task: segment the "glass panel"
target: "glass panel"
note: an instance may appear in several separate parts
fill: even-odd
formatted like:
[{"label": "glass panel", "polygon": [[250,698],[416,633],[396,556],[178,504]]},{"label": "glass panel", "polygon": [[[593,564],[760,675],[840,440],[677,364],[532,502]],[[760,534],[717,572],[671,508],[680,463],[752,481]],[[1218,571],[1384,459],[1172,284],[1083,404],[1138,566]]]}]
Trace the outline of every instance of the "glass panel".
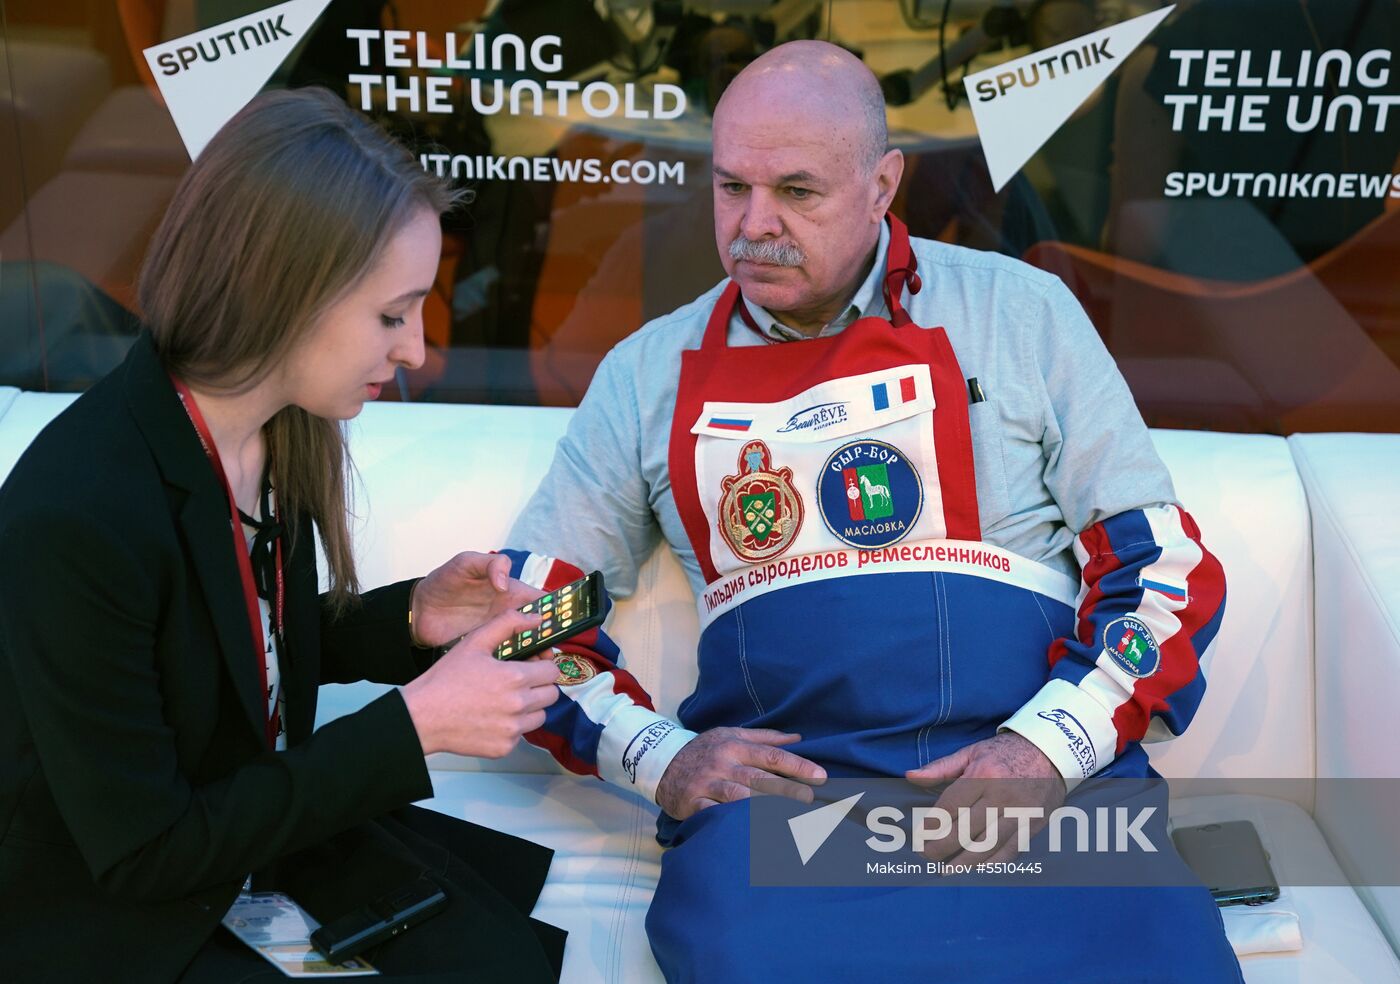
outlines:
[{"label": "glass panel", "polygon": [[[151,131],[171,125],[149,92],[136,84],[111,4],[81,5],[5,0],[8,81],[6,113],[17,145],[5,181],[17,174],[24,199],[24,214],[7,220],[0,235],[0,288],[5,306],[6,342],[0,357],[0,381],[33,388],[72,390],[85,388],[119,362],[138,328],[132,312],[134,275],[149,232],[159,218],[182,165],[164,170],[137,165]],[[33,326],[37,344],[11,344],[11,309]]]},{"label": "glass panel", "polygon": [[[1060,275],[1085,305],[1152,425],[1285,433],[1300,430],[1400,430],[1400,298],[1392,272],[1400,268],[1400,121],[1389,112],[1400,99],[1392,49],[1400,32],[1400,4],[1393,0],[1339,0],[1325,4],[1251,0],[1202,0],[1181,4],[1137,45],[1130,22],[1168,5],[1130,0],[1040,0],[1034,3],[902,0],[882,19],[875,3],[835,0],[832,38],[860,49],[887,89],[892,128],[921,133],[897,205],[915,234],[1015,256]],[[998,142],[1024,145],[1007,181],[993,185],[984,151]],[[974,95],[961,84],[965,72],[980,80]],[[974,121],[969,97],[985,117]]]},{"label": "glass panel", "polygon": [[[890,140],[908,162],[895,207],[915,235],[1013,256],[1059,275],[1082,300],[1152,424],[1235,430],[1400,429],[1400,295],[1391,284],[1400,256],[1400,82],[1391,49],[1400,31],[1400,0],[1194,0],[1139,29],[1167,5],[1151,0],[612,0],[605,2],[336,0],[289,41],[266,86],[325,84],[393,129],[425,163],[475,190],[476,201],[448,220],[437,287],[427,307],[428,362],[382,398],[573,405],[605,351],[645,322],[686,303],[720,279],[709,193],[710,112],[730,78],[777,41],[820,36],[855,50],[879,77],[889,103]],[[135,327],[134,277],[143,249],[189,159],[142,51],[269,8],[257,0],[124,0],[114,5],[7,0],[6,134],[17,149],[0,182],[0,286],[7,304],[4,380],[69,389],[84,386],[119,358]],[[185,44],[185,73],[252,65],[263,42],[212,32]],[[29,193],[28,225],[19,211],[21,188]]]},{"label": "glass panel", "polygon": [[[724,276],[715,252],[709,210],[709,104],[755,42],[737,26],[719,29],[692,5],[631,3],[604,5],[532,3],[506,1],[472,23],[455,20],[430,3],[398,4],[397,28],[411,32],[414,61],[420,36],[431,60],[450,43],[475,69],[398,69],[399,86],[440,73],[453,77],[455,111],[447,118],[417,117],[415,129],[432,128],[435,143],[425,163],[472,185],[477,195],[471,206],[449,224],[438,331],[429,334],[441,347],[441,360],[410,376],[410,394],[429,399],[574,405],[580,399],[603,353],[646,321],[685,303]],[[352,89],[351,101],[403,119],[410,117],[387,83]],[[820,28],[821,3],[796,4],[795,36],[813,36]],[[744,24],[767,4],[737,3]],[[387,62],[383,40],[376,39],[370,59]]]},{"label": "glass panel", "polygon": [[4,231],[0,239],[0,385],[43,386],[38,324],[29,259],[29,231],[24,210],[24,179],[21,150],[21,123],[12,86],[4,3],[0,1],[0,230]]},{"label": "glass panel", "polygon": [[[1003,250],[1060,275],[1084,304],[1116,358],[1149,423],[1164,426],[1285,433],[1302,430],[1400,430],[1400,294],[1394,286],[1400,255],[1400,121],[1388,113],[1400,100],[1392,50],[1400,31],[1400,5],[1393,0],[1337,0],[1325,4],[1248,0],[1201,0],[1179,7],[1134,50],[1118,49],[1118,64],[1006,187],[1007,204],[1023,194],[1043,220],[1003,241]],[[1022,53],[1109,26],[1164,5],[1050,0],[1028,9]]]}]

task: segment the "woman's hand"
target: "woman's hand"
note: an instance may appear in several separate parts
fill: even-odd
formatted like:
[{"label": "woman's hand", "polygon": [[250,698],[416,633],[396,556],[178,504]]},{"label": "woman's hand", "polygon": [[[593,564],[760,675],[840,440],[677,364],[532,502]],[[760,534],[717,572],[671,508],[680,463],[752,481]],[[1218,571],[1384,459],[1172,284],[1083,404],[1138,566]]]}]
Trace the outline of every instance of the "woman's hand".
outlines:
[{"label": "woman's hand", "polygon": [[479,628],[487,621],[506,611],[516,609],[541,596],[542,592],[509,577],[510,559],[502,554],[485,554],[469,551],[460,553],[419,581],[413,590],[411,628],[414,643],[425,648],[446,645]]},{"label": "woman's hand", "polygon": [[492,656],[497,645],[521,630],[537,627],[541,619],[511,609],[497,616],[461,640],[425,672],[401,689],[425,754],[441,751],[496,759],[509,753],[521,736],[544,725],[546,709],[558,699],[557,667],[551,658],[500,662]]}]

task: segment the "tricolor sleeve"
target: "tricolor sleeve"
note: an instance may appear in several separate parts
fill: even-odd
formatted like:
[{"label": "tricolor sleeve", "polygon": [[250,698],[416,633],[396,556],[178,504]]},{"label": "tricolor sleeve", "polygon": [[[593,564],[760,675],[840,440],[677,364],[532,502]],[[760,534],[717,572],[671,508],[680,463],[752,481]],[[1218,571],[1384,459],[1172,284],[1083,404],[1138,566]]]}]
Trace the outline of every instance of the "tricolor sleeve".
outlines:
[{"label": "tricolor sleeve", "polygon": [[1036,743],[1071,784],[1107,766],[1130,742],[1180,735],[1190,721],[1206,687],[1200,663],[1215,637],[1224,610],[1225,582],[1220,562],[1204,547],[1196,522],[1178,505],[1172,482],[1120,372],[1075,297],[1057,280],[1023,313],[1025,353],[1042,384],[1041,444],[1045,462],[1043,481],[1058,508],[1081,576],[1074,636],[1054,641],[1048,651],[1049,681],[1003,725]]},{"label": "tricolor sleeve", "polygon": [[[655,711],[651,699],[632,675],[621,668],[621,651],[601,629],[593,629],[557,646],[559,699],[546,710],[545,726],[524,736],[528,742],[546,750],[569,771],[593,776],[631,788],[654,802],[656,787],[673,757],[695,734]],[[544,591],[554,590],[583,576],[582,570],[558,559],[518,550],[504,550],[512,562],[511,576]]]},{"label": "tricolor sleeve", "polygon": [[1050,679],[1038,693],[1003,725],[1036,743],[1069,782],[1085,778],[1109,764],[1130,742],[1181,735],[1190,721],[1206,688],[1199,664],[1215,638],[1224,611],[1225,583],[1221,564],[1203,545],[1194,519],[1176,504],[1163,504],[1115,515],[1082,531],[1072,545],[1082,570],[1075,636],[1056,640],[1049,649]]}]

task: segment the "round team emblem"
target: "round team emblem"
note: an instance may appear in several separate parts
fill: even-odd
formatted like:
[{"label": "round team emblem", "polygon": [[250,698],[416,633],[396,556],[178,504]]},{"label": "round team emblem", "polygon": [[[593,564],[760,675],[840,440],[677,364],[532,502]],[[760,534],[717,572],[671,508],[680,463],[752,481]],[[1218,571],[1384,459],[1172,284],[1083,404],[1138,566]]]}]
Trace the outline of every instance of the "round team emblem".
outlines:
[{"label": "round team emblem", "polygon": [[562,652],[556,652],[553,658],[558,671],[558,676],[555,683],[560,686],[578,685],[596,676],[596,670],[589,662],[577,658],[570,654]]},{"label": "round team emblem", "polygon": [[836,449],[827,459],[818,478],[818,502],[823,521],[838,540],[861,549],[881,548],[898,542],[912,530],[921,512],[923,501],[922,485],[918,472],[902,451],[888,443],[866,439],[850,442]]},{"label": "round team emblem", "polygon": [[1104,651],[1125,671],[1135,677],[1147,677],[1156,672],[1160,665],[1160,653],[1158,644],[1148,627],[1139,619],[1129,616],[1112,620],[1105,628],[1103,636]]},{"label": "round team emblem", "polygon": [[719,506],[718,526],[723,539],[738,558],[748,563],[766,561],[783,553],[795,540],[803,522],[803,504],[792,483],[793,471],[786,467],[774,469],[769,448],[763,441],[754,440],[744,444],[739,456],[739,474],[726,476],[721,480],[722,494]]}]

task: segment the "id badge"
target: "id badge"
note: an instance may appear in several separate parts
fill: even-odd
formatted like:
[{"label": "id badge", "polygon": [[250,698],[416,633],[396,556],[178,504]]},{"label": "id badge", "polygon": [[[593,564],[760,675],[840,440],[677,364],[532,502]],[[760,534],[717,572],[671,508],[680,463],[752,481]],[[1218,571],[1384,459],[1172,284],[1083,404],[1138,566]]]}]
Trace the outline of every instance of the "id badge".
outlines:
[{"label": "id badge", "polygon": [[287,976],[292,978],[377,976],[379,972],[364,959],[353,958],[340,965],[330,964],[310,943],[310,936],[320,926],[319,922],[288,896],[279,892],[263,892],[240,895],[221,921],[234,935]]}]

